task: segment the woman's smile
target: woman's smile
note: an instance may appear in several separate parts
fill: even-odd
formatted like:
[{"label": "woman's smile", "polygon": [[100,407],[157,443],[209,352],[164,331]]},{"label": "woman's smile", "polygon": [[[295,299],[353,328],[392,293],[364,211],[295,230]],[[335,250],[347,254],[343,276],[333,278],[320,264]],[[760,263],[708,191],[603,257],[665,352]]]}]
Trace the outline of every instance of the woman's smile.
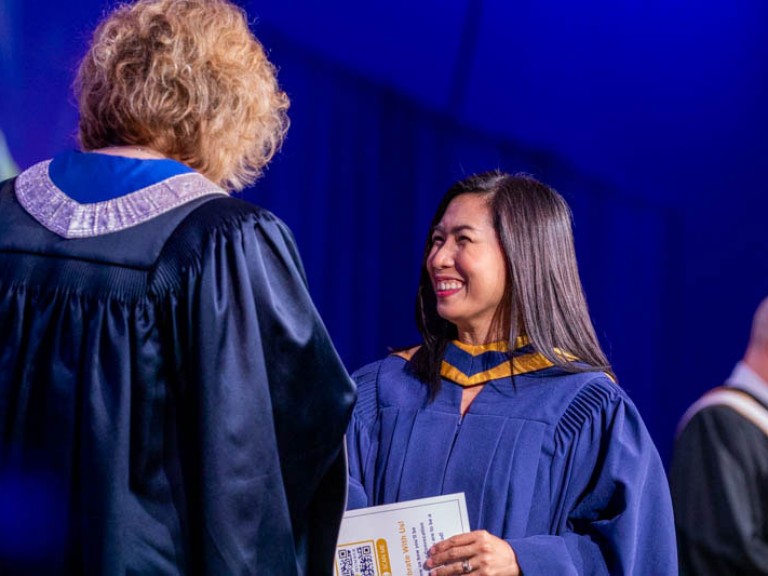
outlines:
[{"label": "woman's smile", "polygon": [[435,292],[438,298],[446,298],[459,292],[464,287],[464,282],[452,279],[442,279],[439,277],[434,278],[434,286]]}]

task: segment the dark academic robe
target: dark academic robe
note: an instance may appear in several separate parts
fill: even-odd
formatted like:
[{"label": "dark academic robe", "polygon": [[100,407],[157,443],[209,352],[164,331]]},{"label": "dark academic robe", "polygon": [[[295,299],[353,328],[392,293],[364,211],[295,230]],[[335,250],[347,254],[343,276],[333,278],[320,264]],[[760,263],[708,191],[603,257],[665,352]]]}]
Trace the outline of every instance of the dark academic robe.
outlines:
[{"label": "dark academic robe", "polygon": [[[714,404],[699,409],[685,422],[677,438],[670,473],[680,556],[680,573],[684,576],[744,576],[768,574],[768,435],[754,423],[729,406]],[[762,382],[750,385],[757,377],[739,364],[733,374],[737,377],[732,386],[763,404],[768,393],[768,386]]]},{"label": "dark academic robe", "polygon": [[198,574],[329,575],[346,492],[343,436],[355,398],[354,388],[311,301],[296,246],[287,227],[268,211],[228,196],[202,176],[182,166],[85,154],[41,163],[0,187],[0,574],[145,575]]},{"label": "dark academic robe", "polygon": [[[444,364],[442,386],[434,401],[429,401],[427,387],[413,376],[405,359],[394,355],[363,368],[355,374],[359,395],[348,434],[350,473],[350,509],[459,492],[465,493],[471,530],[483,529],[507,541],[514,550],[524,576],[581,575],[671,575],[677,573],[674,527],[668,484],[658,453],[634,405],[618,385],[600,372],[571,374],[537,361],[544,359],[529,350],[517,360],[529,372],[508,377],[483,361],[484,352],[470,354],[450,344]],[[464,379],[470,385],[482,370],[492,375],[463,417],[459,414],[462,388],[454,381]]]}]

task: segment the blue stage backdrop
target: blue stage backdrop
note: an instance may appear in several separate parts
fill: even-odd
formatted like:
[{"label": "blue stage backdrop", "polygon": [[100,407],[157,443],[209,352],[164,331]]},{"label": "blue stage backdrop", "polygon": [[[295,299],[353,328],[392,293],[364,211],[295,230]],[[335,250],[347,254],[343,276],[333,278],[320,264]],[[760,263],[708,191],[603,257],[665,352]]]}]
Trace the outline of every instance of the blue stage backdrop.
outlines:
[{"label": "blue stage backdrop", "polygon": [[[243,196],[273,210],[293,228],[304,259],[312,293],[350,371],[387,353],[388,347],[416,343],[413,304],[424,238],[438,198],[455,179],[489,168],[528,172],[554,185],[572,204],[581,273],[598,332],[623,385],[638,405],[666,461],[670,454],[675,424],[685,407],[707,388],[721,383],[745,348],[753,309],[768,292],[766,217],[768,213],[768,5],[762,0],[732,2],[673,2],[438,0],[372,2],[283,0],[240,2],[254,18],[254,28],[280,69],[280,79],[292,99],[292,127],[283,150],[263,179]],[[97,0],[74,2],[3,0],[0,10],[0,128],[20,169],[75,144],[76,114],[69,85],[89,32],[110,3]]]}]

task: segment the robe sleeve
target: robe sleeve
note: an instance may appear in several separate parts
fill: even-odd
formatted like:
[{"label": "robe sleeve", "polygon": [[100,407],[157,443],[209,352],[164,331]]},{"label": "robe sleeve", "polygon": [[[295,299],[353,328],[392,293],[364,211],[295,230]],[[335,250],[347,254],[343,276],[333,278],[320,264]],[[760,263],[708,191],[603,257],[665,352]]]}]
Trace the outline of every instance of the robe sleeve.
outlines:
[{"label": "robe sleeve", "polygon": [[372,432],[377,412],[377,379],[380,362],[376,362],[361,368],[352,375],[358,387],[358,398],[347,433],[347,444],[349,467],[349,481],[347,509],[351,510],[371,506],[367,495],[373,493],[373,473],[374,459],[377,449],[375,436]]},{"label": "robe sleeve", "polygon": [[760,429],[730,408],[722,406],[710,406],[698,412],[688,423],[677,439],[670,474],[680,553],[681,574],[690,575],[768,574],[768,543],[764,537],[768,513],[768,439]]},{"label": "robe sleeve", "polygon": [[659,455],[635,407],[611,381],[601,377],[586,385],[571,403],[555,430],[555,454],[551,468],[548,472],[553,513],[551,534],[508,540],[517,555],[523,575],[637,574],[677,575],[677,565],[674,526],[669,488]]},{"label": "robe sleeve", "polygon": [[[195,477],[187,488],[200,513],[191,505],[189,524],[191,546],[199,573],[281,573],[332,574],[336,535],[343,511],[346,488],[346,467],[342,442],[355,398],[355,387],[338,356],[308,292],[304,272],[292,237],[286,226],[267,211],[244,210],[241,202],[227,199],[219,203],[218,212],[234,212],[202,240],[199,262],[190,264],[187,280],[187,324],[189,353],[193,358],[184,374],[187,427],[182,441],[187,448],[186,477]],[[293,566],[286,568],[287,559],[294,559]]]}]

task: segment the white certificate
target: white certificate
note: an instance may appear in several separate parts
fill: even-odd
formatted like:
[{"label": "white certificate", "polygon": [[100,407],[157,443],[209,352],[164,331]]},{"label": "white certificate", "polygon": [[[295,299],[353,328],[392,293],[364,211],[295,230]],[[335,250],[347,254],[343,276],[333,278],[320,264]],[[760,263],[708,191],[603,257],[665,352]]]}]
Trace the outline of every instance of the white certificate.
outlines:
[{"label": "white certificate", "polygon": [[344,514],[341,526],[335,560],[336,576],[419,576],[429,574],[423,567],[427,559],[427,552],[433,544],[457,534],[470,532],[464,493],[458,493],[349,511]]}]

